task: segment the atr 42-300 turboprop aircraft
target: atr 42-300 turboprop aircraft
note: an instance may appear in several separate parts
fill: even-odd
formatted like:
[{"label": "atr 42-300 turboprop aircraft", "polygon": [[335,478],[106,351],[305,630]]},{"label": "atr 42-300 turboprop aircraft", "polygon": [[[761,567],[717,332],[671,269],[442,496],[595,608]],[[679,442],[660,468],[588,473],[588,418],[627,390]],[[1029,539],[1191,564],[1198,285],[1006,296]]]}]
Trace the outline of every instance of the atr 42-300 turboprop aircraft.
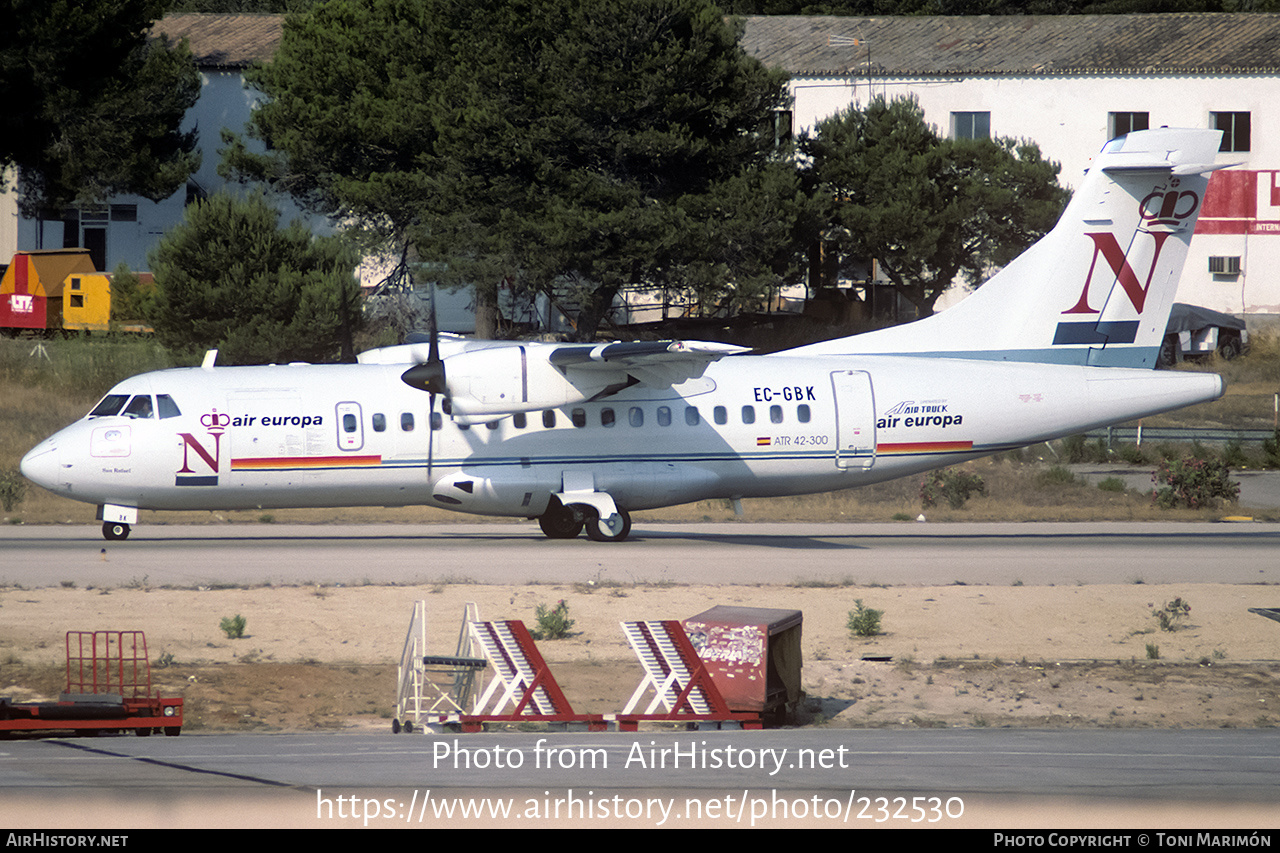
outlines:
[{"label": "atr 42-300 turboprop aircraft", "polygon": [[97,505],[107,539],[125,539],[141,508],[180,510],[423,504],[477,514],[537,518],[548,537],[619,541],[630,533],[630,512],[703,499],[811,493],[878,482],[1220,397],[1220,376],[1153,371],[1174,294],[1220,143],[1218,131],[1162,129],[1132,133],[1105,145],[1054,230],[955,308],[912,324],[763,356],[712,343],[559,344],[471,341],[431,334],[426,342],[367,351],[355,365],[205,366],[147,373],[117,384],[86,417],[38,445],[21,462],[25,476],[55,493]]}]

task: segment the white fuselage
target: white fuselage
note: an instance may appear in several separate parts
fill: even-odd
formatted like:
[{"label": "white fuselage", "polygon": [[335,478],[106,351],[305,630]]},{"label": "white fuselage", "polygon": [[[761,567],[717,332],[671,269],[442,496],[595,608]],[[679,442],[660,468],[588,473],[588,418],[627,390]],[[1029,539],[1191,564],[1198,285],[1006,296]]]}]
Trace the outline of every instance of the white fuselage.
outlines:
[{"label": "white fuselage", "polygon": [[865,485],[1218,397],[1223,387],[1217,375],[976,360],[878,356],[804,357],[784,355],[728,357],[708,366],[702,376],[664,389],[635,384],[603,399],[466,426],[436,411],[439,428],[431,431],[430,395],[400,381],[406,364],[313,365],[176,369],[146,374],[121,382],[110,394],[168,396],[180,414],[154,404],[151,417],[93,416],[80,420],[35,447],[23,461],[24,474],[54,492],[89,503],[153,509],[209,509],[368,505],[429,505],[471,513],[531,517],[541,515],[553,495],[576,485],[610,494],[620,509],[639,510],[709,498],[798,494]]}]

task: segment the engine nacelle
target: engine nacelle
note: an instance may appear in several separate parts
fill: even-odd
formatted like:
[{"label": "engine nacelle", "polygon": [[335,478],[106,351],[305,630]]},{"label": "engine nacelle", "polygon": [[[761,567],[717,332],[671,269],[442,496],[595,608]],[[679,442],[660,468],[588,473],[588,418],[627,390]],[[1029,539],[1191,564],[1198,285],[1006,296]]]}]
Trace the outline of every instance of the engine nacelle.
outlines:
[{"label": "engine nacelle", "polygon": [[514,413],[556,408],[590,399],[609,385],[608,376],[575,375],[572,383],[561,370],[550,364],[547,355],[551,348],[521,345],[459,353],[442,360],[453,417],[464,423],[478,423]]}]

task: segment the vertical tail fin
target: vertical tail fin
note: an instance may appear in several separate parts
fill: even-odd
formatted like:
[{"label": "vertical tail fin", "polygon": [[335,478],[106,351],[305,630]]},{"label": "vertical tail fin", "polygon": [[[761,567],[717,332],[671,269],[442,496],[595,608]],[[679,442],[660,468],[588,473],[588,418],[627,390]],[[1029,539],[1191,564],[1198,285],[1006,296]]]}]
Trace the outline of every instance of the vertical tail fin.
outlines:
[{"label": "vertical tail fin", "polygon": [[790,350],[789,354],[890,354],[1131,367],[1154,367],[1190,241],[1202,204],[1210,172],[1223,167],[1214,163],[1220,140],[1219,130],[1161,129],[1137,132],[1112,140],[1103,148],[1054,229],[959,304],[940,314],[906,325]]}]

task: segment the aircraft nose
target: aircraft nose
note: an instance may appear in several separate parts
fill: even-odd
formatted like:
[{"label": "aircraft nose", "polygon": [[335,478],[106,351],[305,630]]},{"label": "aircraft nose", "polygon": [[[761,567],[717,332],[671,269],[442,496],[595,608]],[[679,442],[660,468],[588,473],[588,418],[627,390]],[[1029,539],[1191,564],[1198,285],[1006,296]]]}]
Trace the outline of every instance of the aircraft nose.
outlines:
[{"label": "aircraft nose", "polygon": [[59,456],[57,444],[51,439],[47,439],[27,453],[20,462],[21,473],[29,480],[47,489],[56,491],[57,481],[59,470]]}]

